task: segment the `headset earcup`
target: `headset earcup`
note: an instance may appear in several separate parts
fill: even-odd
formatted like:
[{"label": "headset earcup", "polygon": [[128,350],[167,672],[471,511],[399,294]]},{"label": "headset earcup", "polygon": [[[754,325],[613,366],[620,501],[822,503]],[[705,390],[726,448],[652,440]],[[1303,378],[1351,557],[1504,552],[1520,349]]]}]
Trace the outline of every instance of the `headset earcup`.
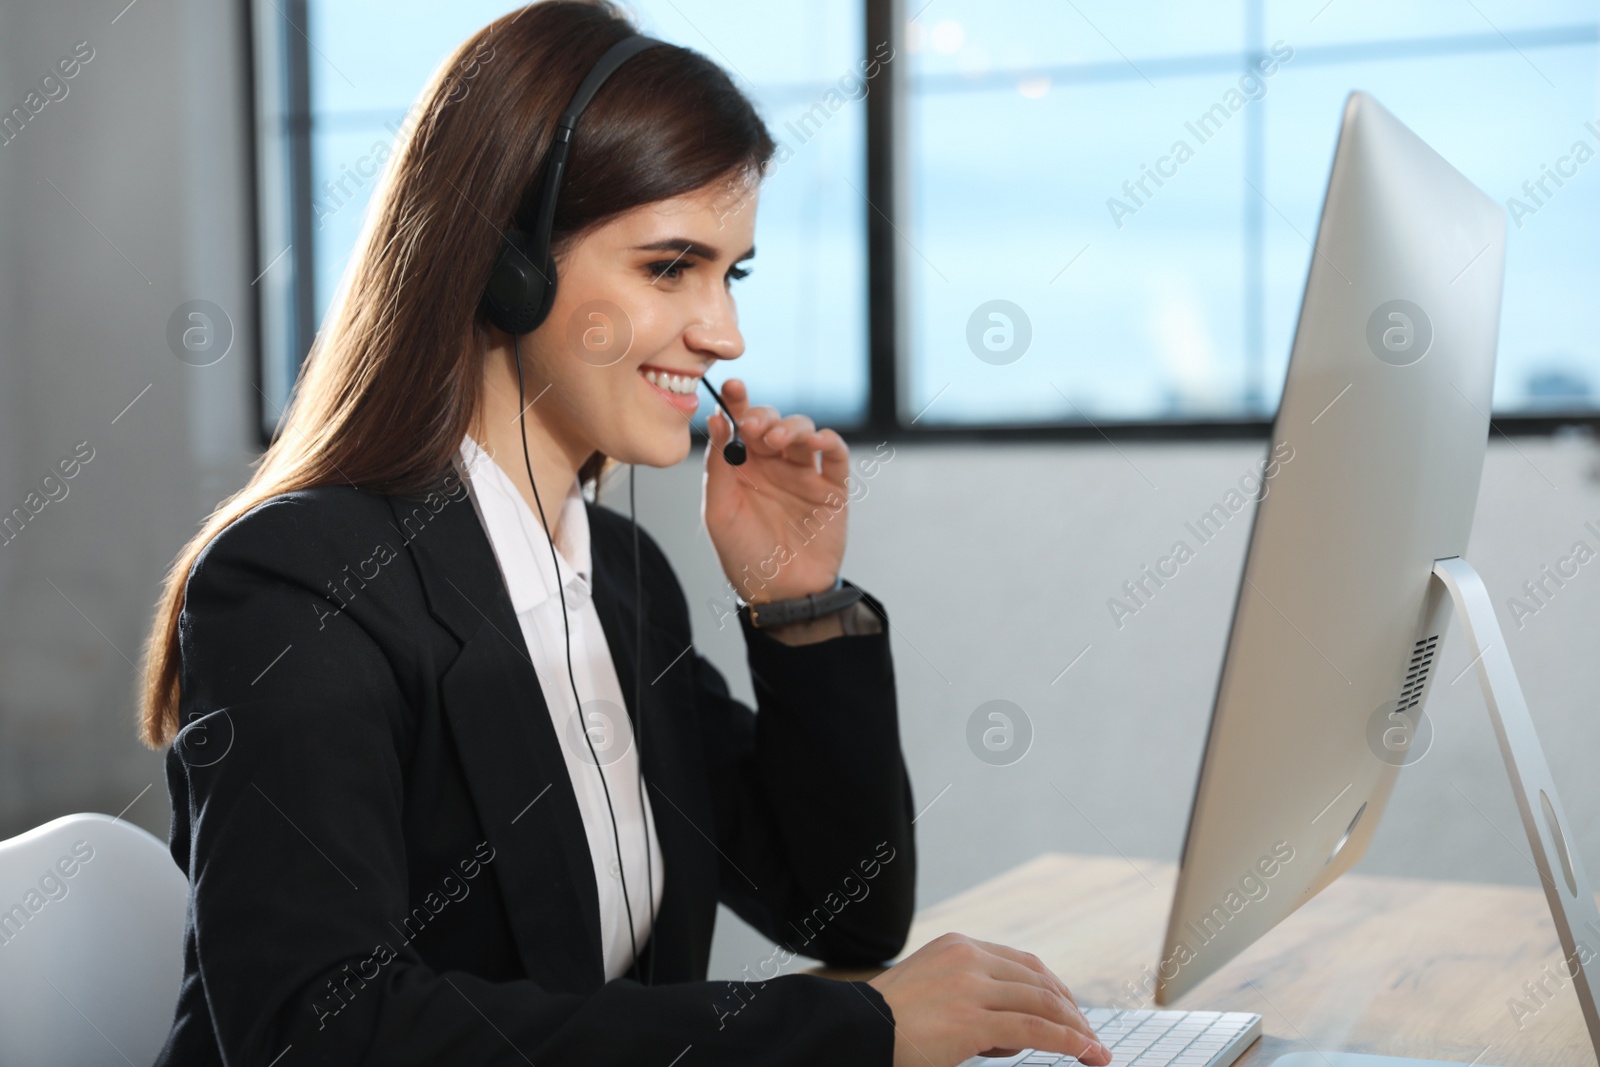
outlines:
[{"label": "headset earcup", "polygon": [[534,309],[533,325],[529,326],[530,330],[543,323],[552,309],[557,289],[558,281],[555,263],[553,255],[547,255],[543,274],[539,287],[539,298]]},{"label": "headset earcup", "polygon": [[546,317],[553,302],[555,288],[554,263],[549,256],[541,264],[532,238],[522,230],[510,229],[503,234],[499,255],[492,269],[482,300],[482,310],[488,321],[508,333],[519,335],[532,332]]}]

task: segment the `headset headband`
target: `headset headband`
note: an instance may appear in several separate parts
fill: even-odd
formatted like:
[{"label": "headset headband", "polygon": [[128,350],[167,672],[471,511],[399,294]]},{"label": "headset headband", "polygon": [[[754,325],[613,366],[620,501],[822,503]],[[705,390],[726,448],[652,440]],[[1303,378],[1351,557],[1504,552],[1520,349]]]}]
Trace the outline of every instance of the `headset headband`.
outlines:
[{"label": "headset headband", "polygon": [[633,35],[614,44],[600,58],[581,83],[557,124],[541,190],[532,233],[536,249],[549,250],[554,214],[577,122],[597,91],[622,64],[639,52],[665,43],[645,35]]}]

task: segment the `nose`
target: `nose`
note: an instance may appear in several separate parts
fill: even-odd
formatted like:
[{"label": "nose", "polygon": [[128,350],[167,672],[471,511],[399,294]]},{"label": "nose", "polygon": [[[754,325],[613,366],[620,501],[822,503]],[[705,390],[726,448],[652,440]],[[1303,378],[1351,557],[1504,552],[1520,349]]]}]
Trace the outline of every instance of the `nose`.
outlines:
[{"label": "nose", "polygon": [[693,352],[715,360],[733,360],[743,354],[745,345],[737,324],[737,316],[731,293],[724,292],[712,298],[714,306],[705,309],[699,317],[684,329],[685,345]]}]

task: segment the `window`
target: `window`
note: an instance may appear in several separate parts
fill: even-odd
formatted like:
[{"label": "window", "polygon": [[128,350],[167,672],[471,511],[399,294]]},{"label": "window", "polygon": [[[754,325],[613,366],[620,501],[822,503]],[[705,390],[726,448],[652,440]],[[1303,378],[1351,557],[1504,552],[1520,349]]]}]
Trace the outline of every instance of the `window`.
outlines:
[{"label": "window", "polygon": [[[781,148],[758,213],[756,274],[738,290],[747,352],[736,368],[763,400],[877,434],[993,432],[1260,432],[1281,388],[1343,101],[1355,86],[1371,92],[1512,213],[1495,407],[1500,423],[1536,427],[1600,415],[1600,176],[1600,123],[1594,117],[1600,14],[1592,0],[1379,3],[1375,0],[1231,0],[1127,6],[1108,0],[813,0],[807,4],[753,5],[725,0],[639,0],[629,5],[644,32],[697,49],[722,65],[757,104]],[[384,150],[433,67],[468,33],[516,5],[500,0],[436,4],[413,0],[259,0],[255,12],[263,428],[270,433],[351,252]],[[1272,74],[1245,77],[1264,58]]]}]

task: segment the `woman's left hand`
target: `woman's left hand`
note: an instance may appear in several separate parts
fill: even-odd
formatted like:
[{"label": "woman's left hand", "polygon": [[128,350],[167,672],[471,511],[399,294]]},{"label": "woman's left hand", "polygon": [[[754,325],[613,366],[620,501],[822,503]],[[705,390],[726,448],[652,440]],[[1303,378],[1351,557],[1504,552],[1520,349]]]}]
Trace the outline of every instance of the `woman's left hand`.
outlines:
[{"label": "woman's left hand", "polygon": [[727,464],[721,451],[732,435],[729,423],[719,410],[707,419],[712,446],[707,450],[703,500],[704,521],[725,573],[740,597],[753,604],[800,597],[833,588],[846,544],[849,456],[845,441],[832,429],[817,430],[809,417],[798,414],[781,418],[774,407],[750,407],[746,388],[740,379],[728,379],[722,387],[722,398],[736,419],[747,450],[747,462],[737,467]]}]

